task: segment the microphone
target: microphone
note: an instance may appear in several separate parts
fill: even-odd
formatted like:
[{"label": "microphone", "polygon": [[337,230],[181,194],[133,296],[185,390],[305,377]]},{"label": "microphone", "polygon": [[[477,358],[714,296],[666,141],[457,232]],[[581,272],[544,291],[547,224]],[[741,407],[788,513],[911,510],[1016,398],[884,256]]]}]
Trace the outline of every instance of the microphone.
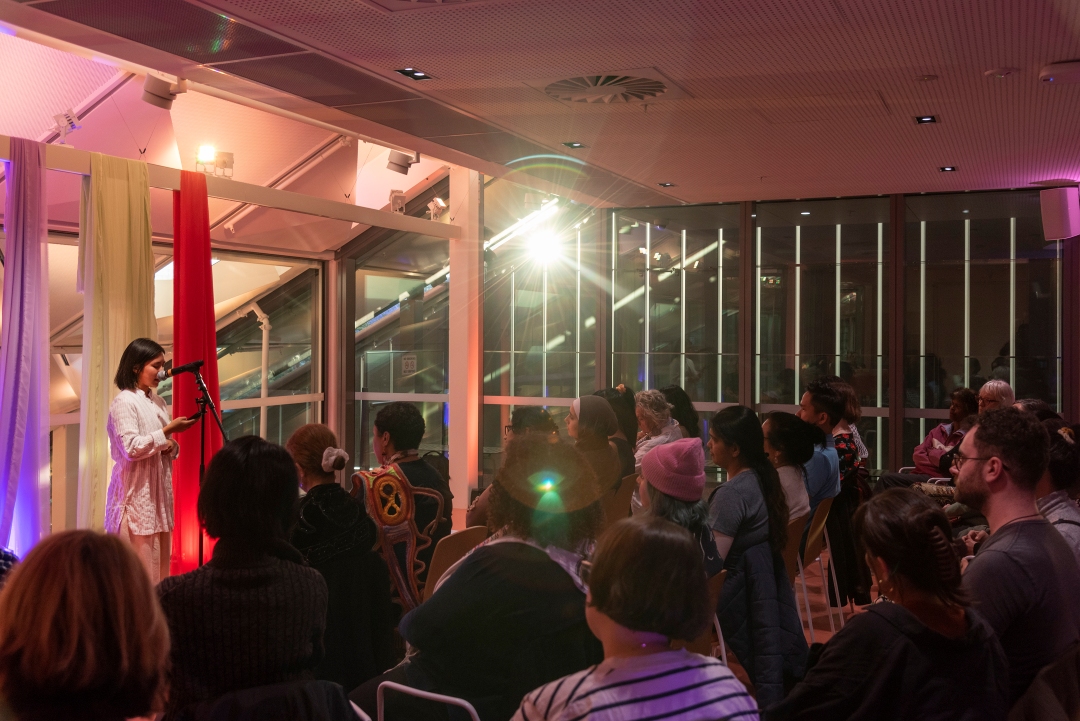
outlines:
[{"label": "microphone", "polygon": [[180,374],[192,372],[196,371],[204,365],[203,359],[174,367],[170,370],[160,370],[157,375],[158,380],[162,381],[170,377]]}]

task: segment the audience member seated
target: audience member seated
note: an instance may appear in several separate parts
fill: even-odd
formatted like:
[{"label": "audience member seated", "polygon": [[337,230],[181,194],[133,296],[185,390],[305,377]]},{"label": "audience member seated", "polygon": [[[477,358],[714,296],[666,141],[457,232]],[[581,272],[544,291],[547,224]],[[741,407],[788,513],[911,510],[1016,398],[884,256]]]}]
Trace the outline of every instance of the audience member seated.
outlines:
[{"label": "audience member seated", "polygon": [[999,379],[991,379],[981,386],[978,392],[978,409],[980,413],[990,410],[1005,408],[1013,405],[1016,401],[1013,389],[1006,381]]},{"label": "audience member seated", "polygon": [[[672,406],[667,400],[661,391],[653,389],[638,392],[635,396],[636,405],[635,410],[640,429],[635,450],[635,472],[641,472],[641,462],[645,455],[655,448],[679,439],[683,437],[679,424],[671,415]],[[641,511],[641,501],[637,490],[634,490],[631,502],[631,510],[635,514]]]},{"label": "audience member seated", "polygon": [[[839,458],[835,448],[835,442],[831,432],[822,430],[820,437],[825,441],[815,443],[813,457],[804,465],[805,471],[805,483],[812,517],[819,503],[827,498],[833,498],[840,493]],[[801,413],[797,417],[805,421]],[[809,421],[811,425],[818,427],[813,421]]]},{"label": "audience member seated", "polygon": [[300,502],[297,523],[291,540],[308,564],[322,575],[328,587],[328,601],[324,642],[325,658],[315,669],[316,678],[332,681],[350,689],[394,665],[393,630],[398,616],[391,603],[390,582],[385,562],[373,549],[376,539],[376,530],[361,501],[353,497],[337,482],[335,472],[346,468],[349,455],[337,447],[337,438],[324,424],[307,424],[296,430],[285,444],[295,463],[304,495]]},{"label": "audience member seated", "polygon": [[146,569],[129,545],[118,537],[84,530],[58,533],[41,540],[13,570],[0,596],[0,707],[7,706],[0,716],[25,721],[119,721],[132,717],[152,716],[163,708],[168,685],[169,632]]},{"label": "audience member seated", "polygon": [[[517,406],[511,414],[511,424],[504,429],[504,435],[503,444],[504,448],[515,438],[534,433],[551,436],[558,434],[558,427],[545,408],[538,406]],[[466,513],[466,527],[488,526],[488,503],[490,498],[492,486],[489,485],[472,503]]]},{"label": "audience member seated", "polygon": [[1077,434],[1080,430],[1080,426],[1069,426],[1059,418],[1042,421],[1050,436],[1048,466],[1036,488],[1036,501],[1038,510],[1058,531],[1070,546],[1080,564],[1080,508],[1073,499],[1080,487],[1080,447],[1077,443]]},{"label": "audience member seated", "polygon": [[[602,647],[589,630],[585,617],[585,587],[578,573],[585,547],[592,542],[601,521],[601,490],[587,461],[568,444],[551,436],[532,434],[514,438],[507,447],[505,462],[496,475],[490,499],[490,525],[504,532],[473,551],[438,587],[432,596],[402,619],[399,632],[413,650],[402,664],[356,688],[349,696],[374,718],[378,684],[386,680],[469,700],[484,721],[509,720],[527,692],[561,676],[574,673],[602,660]],[[446,719],[446,708],[427,702],[414,702],[398,695],[387,717],[391,720]]]},{"label": "audience member seated", "polygon": [[1013,405],[1017,408],[1028,412],[1036,416],[1037,420],[1044,421],[1054,419],[1060,420],[1061,416],[1053,410],[1049,403],[1044,400],[1035,398],[1026,398],[1024,399],[1018,399]]},{"label": "audience member seated", "polygon": [[636,406],[633,393],[627,390],[621,383],[618,387],[598,390],[593,395],[601,397],[608,401],[617,418],[619,431],[609,439],[615,444],[619,454],[623,477],[635,473],[634,447],[636,443],[638,424],[635,410]]},{"label": "audience member seated", "polygon": [[817,447],[824,444],[825,434],[818,428],[789,413],[775,412],[770,414],[762,425],[764,440],[764,449],[770,461],[777,471],[787,504],[789,521],[810,515],[810,503],[806,486],[807,474],[805,465],[813,458]]},{"label": "audience member seated", "polygon": [[705,485],[704,454],[699,438],[686,438],[656,448],[642,460],[642,472],[638,479],[640,496],[643,508],[649,515],[658,516],[687,529],[699,542],[707,576],[711,577],[723,571],[724,562],[718,553],[708,519],[708,507],[702,498]]},{"label": "audience member seated", "polygon": [[[368,471],[361,471],[354,476],[352,494],[362,497],[377,529],[381,551],[389,569],[395,599],[406,612],[418,604],[434,548],[452,529],[452,494],[445,478],[431,465],[420,458],[418,448],[426,430],[425,420],[413,403],[399,401],[387,404],[377,412],[373,426],[373,450],[381,467]],[[408,528],[409,534],[402,534],[402,528]]]},{"label": "audience member seated", "polygon": [[613,493],[617,491],[622,478],[620,461],[617,447],[608,439],[619,430],[616,416],[607,401],[597,396],[589,395],[574,400],[566,418],[567,434],[576,441],[575,448],[586,458],[593,470],[603,491]]},{"label": "audience member seated", "polygon": [[[997,633],[1009,662],[1010,704],[1021,695],[1041,668],[1059,658],[1080,639],[1080,570],[1071,548],[1054,526],[1039,514],[1035,501],[1036,488],[1047,466],[1049,439],[1045,428],[1029,413],[1008,406],[982,413],[976,426],[963,439],[954,462],[957,500],[981,512],[987,518],[990,533],[966,568],[962,584],[974,601],[974,607]],[[975,532],[964,538],[971,547],[977,539]]]},{"label": "audience member seated", "polygon": [[671,415],[679,424],[680,432],[684,438],[701,438],[700,422],[698,414],[694,407],[691,399],[684,389],[678,385],[670,385],[660,389],[665,398],[672,407]]},{"label": "audience member seated", "polygon": [[884,473],[879,480],[879,490],[896,487],[910,487],[913,483],[925,482],[935,477],[948,477],[951,464],[951,454],[969,428],[965,422],[968,417],[978,412],[978,398],[974,391],[967,388],[960,388],[952,391],[948,423],[939,424],[930,431],[924,440],[913,452],[914,473]]},{"label": "audience member seated", "polygon": [[217,540],[210,561],[196,570],[162,580],[157,589],[172,638],[172,683],[166,719],[192,704],[215,698],[228,692],[277,683],[313,679],[313,671],[324,657],[323,637],[327,605],[327,585],[320,573],[306,565],[302,556],[290,543],[299,480],[295,464],[286,449],[250,435],[227,443],[211,460],[198,500],[198,516],[207,534]]},{"label": "audience member seated", "polygon": [[987,721],[1005,718],[1008,689],[1006,659],[994,632],[970,605],[961,585],[960,567],[951,543],[951,527],[943,512],[929,499],[910,489],[891,489],[875,496],[855,512],[854,524],[882,593],[887,596],[852,618],[825,646],[818,659],[788,697],[768,711],[767,719],[925,719]]},{"label": "audience member seated", "polygon": [[714,614],[708,605],[704,571],[696,542],[686,531],[658,517],[647,516],[619,521],[604,534],[597,547],[590,570],[586,612],[589,627],[603,645],[605,659],[600,664],[542,686],[526,695],[513,721],[621,721],[625,719],[667,719],[691,721],[758,717],[756,704],[730,670],[717,659],[669,648],[672,639],[689,640],[702,633]]},{"label": "audience member seated", "polygon": [[756,689],[758,703],[764,707],[783,697],[785,682],[801,677],[805,666],[807,647],[793,592],[782,558],[787,536],[788,510],[777,472],[765,454],[761,424],[754,412],[745,406],[733,406],[715,413],[709,428],[709,449],[713,462],[725,471],[728,480],[714,491],[709,501],[709,520],[719,552],[728,571],[717,613],[726,641],[748,673]]},{"label": "audience member seated", "polygon": [[845,403],[845,408],[842,418],[842,423],[846,424],[846,432],[850,434],[851,440],[857,451],[857,458],[865,460],[869,458],[869,453],[858,431],[857,424],[862,417],[860,400],[852,385],[839,376],[827,375],[819,379],[836,387],[844,397]]},{"label": "audience member seated", "polygon": [[835,497],[826,522],[829,551],[829,565],[835,569],[836,582],[839,588],[833,588],[832,573],[829,578],[830,603],[841,608],[850,601],[863,606],[870,602],[869,592],[871,584],[869,570],[857,549],[851,523],[852,516],[861,502],[868,494],[866,483],[867,472],[852,438],[849,427],[843,418],[846,408],[846,395],[839,382],[820,379],[809,384],[801,399],[799,417],[818,426],[824,433],[832,435],[839,460],[840,491]]}]

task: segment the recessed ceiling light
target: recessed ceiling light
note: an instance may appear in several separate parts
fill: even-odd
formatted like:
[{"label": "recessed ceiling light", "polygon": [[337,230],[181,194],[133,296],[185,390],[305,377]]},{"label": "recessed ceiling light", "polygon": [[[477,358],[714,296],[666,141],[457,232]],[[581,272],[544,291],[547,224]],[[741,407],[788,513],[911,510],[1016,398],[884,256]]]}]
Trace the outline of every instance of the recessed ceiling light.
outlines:
[{"label": "recessed ceiling light", "polygon": [[1003,79],[1019,71],[1017,68],[1011,67],[1001,67],[985,71],[984,74],[986,77],[990,77],[998,79]]},{"label": "recessed ceiling light", "polygon": [[809,216],[811,212],[807,211],[802,211],[800,214],[804,216]]},{"label": "recessed ceiling light", "polygon": [[657,185],[665,188],[674,187],[675,184],[670,182],[661,182]]},{"label": "recessed ceiling light", "polygon": [[756,218],[756,213],[751,215],[752,218]]},{"label": "recessed ceiling light", "polygon": [[917,124],[921,124],[936,123],[936,116],[932,115],[924,115],[920,116],[916,116],[915,119]]},{"label": "recessed ceiling light", "polygon": [[583,143],[574,141],[569,141],[567,142],[563,142],[562,144],[567,147],[573,149],[582,149],[587,147]]},{"label": "recessed ceiling light", "polygon": [[962,212],[965,214],[968,214],[969,212],[969,210],[968,209],[964,209]]},{"label": "recessed ceiling light", "polygon": [[415,68],[410,67],[408,68],[401,69],[394,71],[396,72],[417,81],[422,80],[431,79],[431,76]]},{"label": "recessed ceiling light", "polygon": [[925,74],[916,77],[917,82],[918,81],[926,82],[930,81],[934,81],[938,79],[938,75],[929,74]]},{"label": "recessed ceiling light", "polygon": [[957,166],[942,166],[938,168],[940,172],[953,172],[957,170]]}]

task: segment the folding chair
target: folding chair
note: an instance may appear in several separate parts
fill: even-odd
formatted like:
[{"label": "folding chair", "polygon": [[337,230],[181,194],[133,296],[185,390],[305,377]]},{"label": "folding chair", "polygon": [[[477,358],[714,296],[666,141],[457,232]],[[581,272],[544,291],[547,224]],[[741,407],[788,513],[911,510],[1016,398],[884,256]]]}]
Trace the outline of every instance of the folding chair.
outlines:
[{"label": "folding chair", "polygon": [[[799,572],[798,558],[803,532],[809,519],[808,514],[789,521],[787,532],[787,542],[782,556],[791,586],[795,589],[795,580]],[[802,614],[798,600],[798,593],[796,589],[796,607],[801,618]],[[806,622],[810,623],[809,617]]]},{"label": "folding chair", "polygon": [[629,516],[632,496],[635,489],[638,485],[638,474],[630,474],[623,478],[618,488],[614,494],[605,494],[601,501],[604,514],[603,525],[603,531],[617,521]]},{"label": "folding chair", "polygon": [[[827,533],[825,529],[825,525],[833,500],[829,498],[819,503],[812,518],[802,557],[797,556],[798,568],[798,574],[801,580],[802,592],[811,639],[811,643],[815,642],[812,611],[809,601],[805,573],[805,566],[815,561],[818,563],[826,598],[826,608],[829,619],[831,632],[836,632],[831,607],[828,602],[827,593],[827,579],[820,554],[823,546],[827,541]],[[841,610],[841,628],[843,625],[843,615]]]},{"label": "folding chair", "polygon": [[722,632],[715,611],[718,605],[727,572],[726,568],[707,580],[707,589],[710,606],[713,610],[712,619],[712,626],[707,628],[699,637],[689,642],[679,641],[673,641],[671,647],[675,649],[684,648],[694,653],[707,656],[713,656],[713,633],[718,642],[720,653],[720,660],[727,666],[726,649]]},{"label": "folding chair", "polygon": [[481,721],[474,707],[468,702],[462,699],[435,693],[427,692],[389,681],[385,681],[377,688],[377,711],[378,721],[384,721],[384,691],[390,690],[423,699],[455,706],[463,709],[469,714],[471,721]]},{"label": "folding chair", "polygon": [[423,591],[423,600],[427,600],[432,596],[439,581],[448,569],[488,537],[488,529],[484,526],[474,526],[450,534],[439,541],[432,555],[431,561]]}]

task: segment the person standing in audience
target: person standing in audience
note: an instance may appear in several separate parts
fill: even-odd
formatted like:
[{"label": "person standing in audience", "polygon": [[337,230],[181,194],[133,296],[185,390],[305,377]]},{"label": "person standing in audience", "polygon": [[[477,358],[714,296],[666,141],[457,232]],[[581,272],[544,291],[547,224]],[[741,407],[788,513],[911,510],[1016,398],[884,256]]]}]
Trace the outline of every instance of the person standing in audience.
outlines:
[{"label": "person standing in audience", "polygon": [[[504,448],[515,438],[533,433],[551,436],[559,434],[557,425],[545,408],[538,406],[516,406],[511,415],[511,424],[504,429],[504,437],[503,444]],[[489,485],[483,492],[479,494],[470,506],[466,513],[466,527],[488,526],[488,507],[492,486]]]},{"label": "person standing in audience", "polygon": [[943,458],[947,465],[951,459],[950,453],[956,448],[969,428],[965,425],[965,419],[977,413],[979,406],[978,397],[975,392],[967,388],[960,388],[952,391],[949,412],[949,422],[940,424],[931,430],[923,441],[913,452],[914,473],[886,473],[881,476],[879,482],[879,489],[898,487],[909,487],[915,483],[928,481],[933,477],[947,477],[949,473],[948,465],[942,467]]},{"label": "person standing in audience", "polygon": [[757,719],[757,706],[744,687],[720,660],[669,647],[673,639],[692,640],[705,630],[714,612],[708,605],[705,577],[697,544],[687,531],[661,518],[650,515],[617,521],[600,539],[588,574],[589,588],[585,609],[589,627],[603,645],[605,659],[599,664],[539,687],[524,697],[513,721],[625,721],[631,719],[663,719],[671,721],[713,721],[717,719]]},{"label": "person standing in audience", "polygon": [[607,401],[597,396],[589,395],[574,400],[566,417],[567,434],[575,440],[575,448],[585,456],[596,475],[602,489],[606,492],[615,493],[623,477],[617,447],[608,439],[618,431],[617,418]]},{"label": "person standing in audience", "polygon": [[[413,650],[402,664],[354,689],[349,697],[373,718],[377,713],[377,686],[385,680],[469,700],[484,721],[507,721],[528,691],[562,676],[576,672],[602,660],[603,648],[590,631],[585,616],[585,585],[579,573],[585,550],[594,540],[603,516],[599,499],[603,493],[589,464],[576,449],[554,436],[530,434],[515,438],[507,445],[505,462],[497,472],[490,497],[490,522],[504,533],[472,551],[434,591],[433,595],[403,618],[398,630]],[[389,705],[386,719],[417,721],[447,718],[445,706],[415,701],[398,695]]]},{"label": "person standing in audience", "polygon": [[361,500],[353,497],[337,482],[336,472],[345,469],[349,455],[337,446],[337,439],[329,428],[321,424],[307,424],[296,430],[285,444],[294,461],[304,495],[300,501],[296,526],[292,534],[292,544],[303,556],[306,562],[323,576],[328,588],[324,659],[315,669],[316,678],[329,680],[350,689],[394,665],[393,634],[398,615],[392,606],[389,576],[385,562],[373,549],[376,539],[375,528]]},{"label": "person standing in audience", "polygon": [[972,608],[962,587],[959,564],[951,542],[951,526],[941,509],[928,498],[911,489],[892,489],[876,495],[856,511],[854,525],[884,598],[850,620],[825,646],[816,663],[783,701],[767,710],[768,721],[804,719],[924,719],[986,721],[1004,719],[1007,710],[1008,674],[1004,653],[991,627]]},{"label": "person standing in audience", "polygon": [[1069,426],[1061,418],[1042,421],[1050,437],[1048,465],[1036,488],[1036,502],[1039,512],[1052,524],[1068,543],[1080,564],[1080,508],[1072,498],[1080,488],[1080,446],[1077,442],[1077,436],[1080,426]]},{"label": "person standing in audience", "polygon": [[623,476],[629,475],[634,472],[635,463],[634,452],[638,429],[638,423],[636,417],[634,395],[624,385],[620,384],[615,388],[607,388],[596,391],[593,395],[601,397],[608,401],[617,418],[619,430],[610,440],[615,444],[619,453]]},{"label": "person standing in audience", "polygon": [[788,507],[789,521],[805,516],[809,525],[810,503],[806,485],[806,465],[814,456],[816,447],[824,442],[824,435],[820,429],[789,413],[775,412],[768,415],[762,426],[764,438],[764,449],[771,463],[776,468]]},{"label": "person standing in audience", "polygon": [[1012,406],[1016,401],[1013,389],[1006,381],[999,379],[991,379],[981,386],[978,393],[978,409],[980,413]]},{"label": "person standing in audience", "polygon": [[681,434],[685,438],[701,438],[700,421],[691,399],[684,389],[678,385],[670,385],[660,389],[665,398],[672,407],[671,415],[679,424]]},{"label": "person standing in audience", "polygon": [[787,539],[788,509],[777,472],[765,454],[763,432],[757,415],[744,405],[724,408],[713,416],[709,429],[709,449],[713,462],[725,471],[728,480],[716,489],[709,500],[709,519],[718,551],[728,572],[717,611],[726,642],[746,668],[756,689],[759,704],[764,706],[783,697],[785,679],[802,677],[808,649],[796,607],[796,600],[782,558]]},{"label": "person standing in audience", "polygon": [[[990,532],[968,564],[962,584],[973,600],[975,608],[997,633],[1009,662],[1010,685],[1009,704],[1013,702],[1025,691],[1040,669],[1059,658],[1080,639],[1080,570],[1071,548],[1050,522],[1043,518],[1036,507],[1035,490],[1047,466],[1049,440],[1045,427],[1032,415],[1009,406],[980,414],[977,425],[964,437],[954,461],[957,500],[985,515]],[[973,547],[976,536],[973,532],[964,538]]]},{"label": "person standing in audience", "polygon": [[717,550],[711,529],[708,523],[708,507],[702,498],[705,486],[704,453],[698,438],[686,438],[658,447],[644,457],[638,483],[643,509],[650,515],[663,518],[687,529],[699,542],[707,576],[711,578],[723,570],[724,562]]},{"label": "person standing in audience", "polygon": [[172,636],[172,684],[165,719],[172,719],[189,706],[218,697],[226,693],[272,684],[313,679],[313,672],[323,659],[328,590],[321,573],[307,566],[302,555],[288,542],[294,522],[298,483],[296,465],[287,450],[253,435],[231,441],[213,456],[198,497],[198,516],[207,534],[217,540],[211,560],[196,570],[163,580],[157,590]]},{"label": "person standing in audience", "polygon": [[830,574],[830,604],[841,607],[852,601],[858,605],[870,604],[870,581],[869,570],[857,551],[851,521],[854,512],[863,499],[869,495],[866,484],[867,472],[843,417],[846,409],[846,396],[835,382],[818,380],[809,384],[801,399],[799,417],[818,426],[825,432],[832,434],[839,461],[840,491],[834,499],[826,523],[830,558],[829,563],[835,570],[837,588],[833,588]]},{"label": "person standing in audience", "polygon": [[[387,467],[396,467],[412,487],[435,492],[442,497],[441,505],[433,495],[418,493],[413,496],[415,508],[412,520],[418,533],[416,559],[422,566],[415,573],[417,586],[422,588],[434,549],[440,540],[450,534],[452,527],[452,493],[447,482],[435,468],[420,458],[418,449],[427,428],[423,416],[412,402],[396,401],[383,406],[377,414],[373,426],[373,450],[381,468],[368,472],[361,472],[361,476],[374,478]],[[361,488],[357,495],[364,492]]]},{"label": "person standing in audience", "polygon": [[121,721],[135,717],[151,717],[163,708],[168,687],[169,630],[151,582],[134,550],[120,538],[87,530],[59,532],[40,541],[11,573],[0,597],[0,702],[13,716],[0,712],[0,716],[26,721]]}]

